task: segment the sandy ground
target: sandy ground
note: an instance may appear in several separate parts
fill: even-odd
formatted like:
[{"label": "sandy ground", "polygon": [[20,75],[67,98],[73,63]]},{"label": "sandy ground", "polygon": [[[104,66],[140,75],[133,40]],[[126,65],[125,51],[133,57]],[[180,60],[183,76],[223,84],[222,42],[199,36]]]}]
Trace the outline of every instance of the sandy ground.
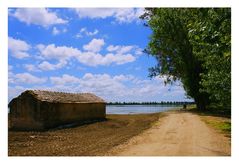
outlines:
[{"label": "sandy ground", "polygon": [[121,145],[114,148],[109,155],[126,156],[227,156],[231,154],[231,149],[229,139],[222,134],[209,127],[202,121],[198,115],[190,113],[184,112],[171,112],[165,117],[156,121],[152,128],[145,131],[141,134],[137,136],[132,138],[126,143]]}]

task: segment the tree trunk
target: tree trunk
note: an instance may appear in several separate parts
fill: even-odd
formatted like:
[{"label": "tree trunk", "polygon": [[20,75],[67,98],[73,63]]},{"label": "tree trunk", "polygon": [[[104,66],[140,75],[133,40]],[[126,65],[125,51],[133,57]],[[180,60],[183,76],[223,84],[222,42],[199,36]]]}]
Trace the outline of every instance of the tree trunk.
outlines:
[{"label": "tree trunk", "polygon": [[197,102],[196,105],[197,109],[202,111],[205,110],[206,110],[206,105],[205,104],[201,102]]},{"label": "tree trunk", "polygon": [[198,110],[206,110],[206,108],[209,103],[209,96],[205,93],[201,93],[196,99],[195,97],[195,102]]}]

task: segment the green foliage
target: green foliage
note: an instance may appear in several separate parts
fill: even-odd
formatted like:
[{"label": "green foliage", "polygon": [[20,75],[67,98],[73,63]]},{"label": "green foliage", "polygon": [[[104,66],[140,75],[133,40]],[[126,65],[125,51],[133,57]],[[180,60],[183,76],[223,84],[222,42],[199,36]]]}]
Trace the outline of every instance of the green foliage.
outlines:
[{"label": "green foliage", "polygon": [[203,61],[203,67],[205,71],[201,73],[202,80],[200,82],[202,86],[201,90],[209,93],[211,102],[216,102],[222,105],[227,108],[230,108],[231,104],[231,16],[230,9],[203,9],[203,16],[199,17],[197,21],[194,22],[194,24],[189,26],[190,31],[189,35],[190,41],[194,48],[194,54],[199,57],[199,59]]},{"label": "green foliage", "polygon": [[204,119],[206,123],[215,128],[218,130],[222,131],[220,132],[230,133],[231,131],[231,122],[227,121],[221,121],[215,120],[211,119],[213,120],[207,119],[206,118]]},{"label": "green foliage", "polygon": [[158,63],[154,68],[150,68],[150,76],[166,75],[167,77],[166,83],[170,83],[176,80],[181,80],[184,88],[188,96],[194,98],[198,108],[203,109],[211,102],[219,102],[230,107],[230,92],[231,88],[230,84],[231,76],[231,69],[230,65],[231,61],[230,40],[230,27],[231,22],[230,9],[211,9],[205,8],[201,9],[159,8],[152,8],[150,9],[146,9],[145,13],[141,17],[146,21],[146,25],[150,27],[152,31],[149,44],[145,51],[149,54],[153,55],[157,59]]}]

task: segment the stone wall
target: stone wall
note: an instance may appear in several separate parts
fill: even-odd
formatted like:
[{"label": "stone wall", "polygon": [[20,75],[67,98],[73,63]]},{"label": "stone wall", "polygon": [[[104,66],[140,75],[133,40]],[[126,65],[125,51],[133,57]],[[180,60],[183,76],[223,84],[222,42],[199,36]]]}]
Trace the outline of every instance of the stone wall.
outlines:
[{"label": "stone wall", "polygon": [[42,102],[40,106],[41,110],[39,111],[41,111],[40,116],[41,114],[41,122],[44,122],[44,127],[47,128],[55,127],[60,125],[73,123],[77,123],[79,122],[104,119],[106,111],[104,103],[54,103]]},{"label": "stone wall", "polygon": [[44,101],[40,101],[31,97],[24,97],[15,100],[9,105],[10,109],[10,128],[17,130],[42,130],[51,128],[66,124],[74,123],[78,123],[86,121],[91,121],[105,119],[106,111],[106,107],[105,103],[57,103]]},{"label": "stone wall", "polygon": [[36,109],[37,101],[34,97],[30,96],[28,96],[19,98],[13,100],[9,106],[10,110],[9,121],[10,126],[9,124],[10,129],[19,130],[30,130],[39,129],[39,130],[44,128],[43,123],[38,121],[36,116],[37,114]]}]

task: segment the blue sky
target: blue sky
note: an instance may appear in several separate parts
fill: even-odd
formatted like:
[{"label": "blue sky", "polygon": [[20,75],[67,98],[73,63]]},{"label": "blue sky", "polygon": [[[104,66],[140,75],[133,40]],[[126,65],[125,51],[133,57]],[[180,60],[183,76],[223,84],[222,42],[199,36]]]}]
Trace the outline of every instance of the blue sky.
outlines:
[{"label": "blue sky", "polygon": [[143,26],[143,22],[138,17],[143,13],[143,9],[139,8],[109,8],[105,9],[93,8],[62,8],[58,9],[54,8],[10,8],[8,15],[8,54],[9,69],[8,73],[9,95],[9,101],[27,89],[37,89],[67,92],[92,92],[108,101],[187,101],[184,91],[179,81],[173,85],[164,86],[164,77],[156,77],[151,80],[148,76],[148,69],[156,64],[156,60],[152,57],[142,52],[146,46],[151,32],[149,28]]}]

